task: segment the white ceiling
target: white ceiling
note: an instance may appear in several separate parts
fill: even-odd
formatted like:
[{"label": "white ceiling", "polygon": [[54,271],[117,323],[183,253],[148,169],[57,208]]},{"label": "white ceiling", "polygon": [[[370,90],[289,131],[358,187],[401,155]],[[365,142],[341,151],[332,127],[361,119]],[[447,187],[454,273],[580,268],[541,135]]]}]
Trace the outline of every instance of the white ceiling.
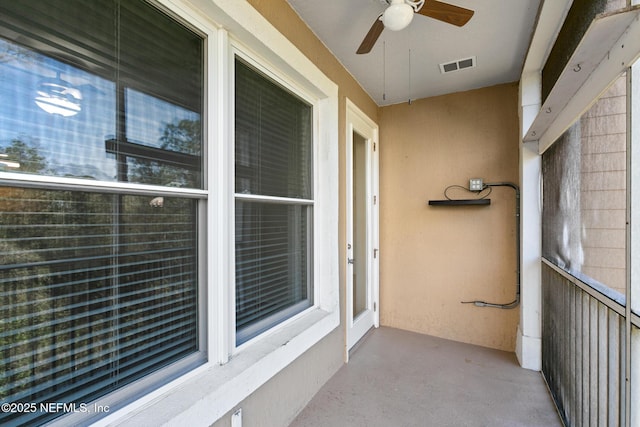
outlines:
[{"label": "white ceiling", "polygon": [[[448,3],[476,11],[470,21],[462,28],[416,14],[411,24],[402,31],[396,32],[385,29],[370,53],[357,56],[355,52],[374,21],[387,7],[383,0],[286,0],[313,31],[380,106],[406,102],[411,100],[517,81],[520,75],[535,23],[540,0],[442,0]],[[476,56],[476,67],[445,74],[441,74],[439,64],[466,58]]]}]

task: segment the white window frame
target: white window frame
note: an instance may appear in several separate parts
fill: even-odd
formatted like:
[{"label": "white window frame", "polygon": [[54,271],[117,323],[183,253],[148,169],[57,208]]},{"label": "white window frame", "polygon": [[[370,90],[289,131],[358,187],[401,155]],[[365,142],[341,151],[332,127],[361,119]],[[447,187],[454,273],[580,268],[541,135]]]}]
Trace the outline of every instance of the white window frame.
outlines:
[{"label": "white window frame", "polygon": [[[313,293],[310,297],[314,303],[310,307],[278,323],[268,330],[244,342],[240,345],[236,345],[237,339],[236,327],[235,296],[236,284],[235,269],[235,233],[231,237],[233,244],[234,250],[230,252],[233,266],[232,273],[232,281],[234,285],[231,291],[230,305],[229,310],[230,314],[229,323],[231,328],[229,346],[233,355],[253,342],[260,339],[263,335],[268,334],[303,316],[309,311],[318,308],[316,301],[315,278],[319,271],[314,255],[320,248],[316,247],[316,242],[322,241],[316,235],[316,209],[315,196],[318,190],[316,183],[318,179],[317,172],[317,136],[318,127],[317,100],[294,80],[279,70],[261,60],[245,49],[243,44],[231,39],[229,64],[230,68],[230,76],[235,76],[235,64],[236,58],[240,59],[270,80],[299,98],[312,107],[312,151],[311,178],[313,187],[310,199],[295,198],[235,193],[235,174],[232,169],[231,185],[234,195],[231,205],[232,213],[230,218],[235,218],[235,201],[239,200],[248,201],[284,203],[295,205],[305,205],[311,207],[313,221],[309,244],[311,248],[309,255],[311,260],[308,273]],[[230,106],[228,111],[233,113],[233,127],[230,134],[235,136],[235,97],[233,92],[229,98]],[[235,165],[235,145],[231,136],[231,164]],[[230,78],[234,82],[228,86],[235,88],[235,79]]]},{"label": "white window frame", "polygon": [[[206,36],[206,138],[207,174],[206,293],[206,350],[208,361],[203,365],[98,420],[94,426],[182,424],[193,426],[209,426],[223,416],[338,326],[340,322],[339,297],[338,223],[339,219],[338,88],[330,79],[248,3],[235,0],[158,0],[161,4]],[[235,314],[233,309],[235,240],[232,232],[234,198],[233,99],[233,91],[228,83],[232,81],[234,49],[238,49],[259,63],[262,68],[312,102],[314,109],[314,194],[313,266],[314,306],[236,348],[235,343]]]}]

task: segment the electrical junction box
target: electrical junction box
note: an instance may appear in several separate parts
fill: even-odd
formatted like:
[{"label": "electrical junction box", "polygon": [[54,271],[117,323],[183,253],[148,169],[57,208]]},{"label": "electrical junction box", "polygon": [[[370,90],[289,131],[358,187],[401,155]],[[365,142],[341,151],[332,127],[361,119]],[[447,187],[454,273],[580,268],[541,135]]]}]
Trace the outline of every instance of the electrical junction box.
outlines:
[{"label": "electrical junction box", "polygon": [[484,188],[483,179],[481,178],[471,178],[469,181],[469,190],[472,191],[482,191]]}]

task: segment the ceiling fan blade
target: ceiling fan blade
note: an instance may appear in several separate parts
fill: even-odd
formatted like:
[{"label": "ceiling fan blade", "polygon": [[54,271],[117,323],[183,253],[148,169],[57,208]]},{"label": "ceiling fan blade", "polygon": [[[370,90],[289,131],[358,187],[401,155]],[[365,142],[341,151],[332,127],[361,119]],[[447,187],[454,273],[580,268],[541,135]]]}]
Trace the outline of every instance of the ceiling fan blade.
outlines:
[{"label": "ceiling fan blade", "polygon": [[461,27],[465,25],[470,20],[474,13],[474,11],[435,0],[426,0],[424,5],[417,13],[440,21]]},{"label": "ceiling fan blade", "polygon": [[356,53],[361,54],[369,53],[375,44],[380,35],[384,29],[384,25],[379,17],[383,16],[381,14],[374,22],[363,40]]}]

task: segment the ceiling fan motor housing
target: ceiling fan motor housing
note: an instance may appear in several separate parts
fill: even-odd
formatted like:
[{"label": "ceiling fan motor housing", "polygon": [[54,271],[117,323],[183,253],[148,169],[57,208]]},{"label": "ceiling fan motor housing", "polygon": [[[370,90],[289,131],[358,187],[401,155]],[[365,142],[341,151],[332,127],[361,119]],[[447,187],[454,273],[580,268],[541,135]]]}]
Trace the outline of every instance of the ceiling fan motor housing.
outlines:
[{"label": "ceiling fan motor housing", "polygon": [[382,21],[385,27],[393,31],[399,31],[407,27],[413,19],[414,11],[412,7],[403,2],[396,2],[387,8],[382,16]]},{"label": "ceiling fan motor housing", "polygon": [[412,21],[414,13],[424,4],[424,0],[419,0],[415,1],[409,0],[388,0],[389,6],[384,12],[381,19],[385,27],[393,31],[399,31],[407,27]]}]

